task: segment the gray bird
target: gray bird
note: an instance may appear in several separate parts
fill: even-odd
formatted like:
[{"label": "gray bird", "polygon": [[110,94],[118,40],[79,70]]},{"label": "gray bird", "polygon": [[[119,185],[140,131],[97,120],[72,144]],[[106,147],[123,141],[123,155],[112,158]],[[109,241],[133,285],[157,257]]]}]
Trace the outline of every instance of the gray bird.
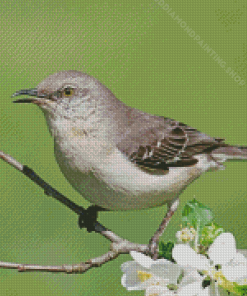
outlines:
[{"label": "gray bird", "polygon": [[26,95],[31,97],[14,101],[20,103],[33,103],[39,106],[44,113],[49,129],[55,143],[55,156],[61,170],[72,186],[85,198],[93,204],[108,210],[126,210],[150,208],[168,204],[168,214],[176,209],[178,202],[179,195],[190,183],[206,171],[222,169],[224,161],[234,159],[247,160],[247,147],[229,145],[224,143],[224,139],[211,137],[193,128],[175,120],[159,116],[155,116],[130,107],[117,99],[112,92],[92,76],[76,71],[63,71],[51,75],[39,84],[37,88],[17,91],[13,96]]}]

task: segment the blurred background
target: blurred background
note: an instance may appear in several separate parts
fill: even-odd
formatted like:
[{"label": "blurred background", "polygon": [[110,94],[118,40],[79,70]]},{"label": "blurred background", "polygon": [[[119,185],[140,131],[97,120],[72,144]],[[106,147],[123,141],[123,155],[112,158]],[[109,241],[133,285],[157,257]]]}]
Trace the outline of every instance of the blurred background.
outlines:
[{"label": "blurred background", "polygon": [[[226,138],[228,143],[247,145],[246,63],[247,59],[246,22],[246,4],[245,0],[203,1],[193,0],[161,2],[152,0],[134,1],[50,1],[45,0],[14,1],[10,0],[0,2],[0,31],[1,35],[0,58],[1,71],[0,76],[1,91],[0,106],[0,149],[16,158],[20,162],[29,166],[59,191],[84,207],[89,205],[68,183],[58,168],[53,155],[53,141],[49,134],[42,112],[34,105],[17,105],[12,103],[11,95],[17,90],[34,87],[48,75],[58,71],[72,69],[85,72],[96,77],[111,90],[117,97],[130,106],[155,114],[176,119],[212,136]],[[88,234],[84,229],[80,230],[77,225],[77,216],[51,198],[44,195],[43,191],[13,168],[0,161],[0,261],[53,265],[78,263],[100,255],[109,249],[109,241],[94,233]],[[166,241],[173,239],[181,221],[181,211],[186,201],[194,197],[214,211],[216,222],[235,235],[238,248],[247,248],[247,188],[246,182],[247,162],[226,163],[227,170],[203,175],[185,190],[181,197],[181,204],[162,239]],[[118,259],[80,275],[72,275],[35,272],[19,273],[15,270],[0,270],[0,283],[1,295],[11,296],[48,295],[144,295],[144,291],[127,292],[121,285],[121,263],[132,259],[129,255],[122,255]],[[100,213],[100,222],[124,238],[139,243],[147,243],[167,210],[163,207],[140,211]]]}]

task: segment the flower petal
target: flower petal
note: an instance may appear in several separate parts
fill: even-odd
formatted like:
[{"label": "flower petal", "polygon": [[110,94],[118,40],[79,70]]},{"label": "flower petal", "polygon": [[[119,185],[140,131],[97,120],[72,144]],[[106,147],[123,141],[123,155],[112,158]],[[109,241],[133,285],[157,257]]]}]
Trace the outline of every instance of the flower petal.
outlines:
[{"label": "flower petal", "polygon": [[125,287],[128,291],[137,290],[144,290],[144,289],[140,283],[136,282],[137,283],[131,283],[127,281],[129,280],[127,275],[125,274],[124,274],[121,279],[121,283],[123,287]]},{"label": "flower petal", "polygon": [[247,264],[240,264],[236,266],[227,265],[223,265],[221,270],[223,274],[226,278],[228,280],[232,282],[237,282],[243,279],[247,279]]},{"label": "flower petal", "polygon": [[145,268],[150,269],[151,265],[155,260],[152,260],[150,257],[143,254],[139,252],[134,251],[130,251],[130,254],[135,261]]},{"label": "flower petal", "polygon": [[124,273],[123,277],[122,275],[121,284],[128,290],[143,290],[142,283],[141,279],[138,276],[138,271],[149,272],[135,261],[129,261],[127,262],[126,262],[121,265],[121,268]]},{"label": "flower petal", "polygon": [[166,288],[168,284],[169,284],[167,280],[164,279],[159,277],[153,276],[153,277],[149,279],[142,283],[142,288],[143,286],[145,290],[146,289],[150,286],[161,286]]},{"label": "flower petal", "polygon": [[177,264],[175,264],[167,260],[163,261],[161,258],[160,260],[156,260],[156,262],[155,263],[151,265],[151,271],[154,275],[164,279],[170,284],[177,284],[177,280],[179,276],[182,272],[182,268]]},{"label": "flower petal", "polygon": [[169,296],[170,295],[174,295],[174,293],[170,291],[167,287],[155,285],[156,286],[149,286],[146,290],[145,296],[161,295],[165,295]]},{"label": "flower petal", "polygon": [[235,255],[234,261],[239,263],[243,263],[247,265],[247,259],[242,253],[238,252],[237,252],[236,257]]},{"label": "flower petal", "polygon": [[210,296],[208,288],[203,289],[202,287],[202,283],[201,281],[197,281],[189,285],[183,286],[179,289],[178,294],[180,296],[200,296]]},{"label": "flower petal", "polygon": [[231,260],[236,256],[237,252],[236,248],[236,244],[234,236],[230,233],[222,233],[222,234],[218,236],[210,247],[208,251],[208,255],[212,261],[213,259],[214,265],[219,264],[225,264]]},{"label": "flower petal", "polygon": [[121,266],[122,273],[123,271],[124,273],[128,271],[129,269],[133,269],[137,270],[138,268],[142,268],[141,267],[137,262],[133,261],[126,261],[128,262],[124,262]]},{"label": "flower petal", "polygon": [[200,270],[208,269],[209,265],[209,261],[208,260],[205,256],[197,254],[190,246],[182,244],[177,244],[179,245],[175,245],[172,251],[172,256],[179,265],[187,267],[192,267],[197,269]]},{"label": "flower petal", "polygon": [[206,276],[201,276],[196,269],[190,267],[186,267],[184,270],[184,277],[183,277],[181,282],[180,285],[183,286],[194,283],[195,282],[202,282]]}]

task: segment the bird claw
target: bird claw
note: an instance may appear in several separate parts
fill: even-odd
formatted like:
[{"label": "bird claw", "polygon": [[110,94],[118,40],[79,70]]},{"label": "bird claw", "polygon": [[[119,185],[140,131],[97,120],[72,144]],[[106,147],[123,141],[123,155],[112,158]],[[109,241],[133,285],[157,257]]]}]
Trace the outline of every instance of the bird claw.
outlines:
[{"label": "bird claw", "polygon": [[90,206],[79,215],[78,224],[80,228],[86,228],[88,232],[96,231],[95,230],[95,224],[97,220],[98,215],[98,211],[103,210],[105,210],[104,209],[95,205],[91,205],[93,206]]}]

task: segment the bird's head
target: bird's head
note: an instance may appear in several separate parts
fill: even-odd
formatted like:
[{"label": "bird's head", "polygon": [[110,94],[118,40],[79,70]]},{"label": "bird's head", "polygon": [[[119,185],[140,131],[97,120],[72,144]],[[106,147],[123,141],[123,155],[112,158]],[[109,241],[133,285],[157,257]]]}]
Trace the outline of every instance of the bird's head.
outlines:
[{"label": "bird's head", "polygon": [[110,91],[110,90],[93,77],[81,72],[72,70],[68,71],[62,71],[49,76],[39,84],[36,88],[20,90],[13,94],[13,96],[28,95],[28,98],[20,99],[13,101],[16,103],[33,103],[37,105],[48,115],[58,115],[71,117],[77,113],[83,114],[88,108],[96,105],[100,104],[100,101],[105,101],[115,97]]}]

